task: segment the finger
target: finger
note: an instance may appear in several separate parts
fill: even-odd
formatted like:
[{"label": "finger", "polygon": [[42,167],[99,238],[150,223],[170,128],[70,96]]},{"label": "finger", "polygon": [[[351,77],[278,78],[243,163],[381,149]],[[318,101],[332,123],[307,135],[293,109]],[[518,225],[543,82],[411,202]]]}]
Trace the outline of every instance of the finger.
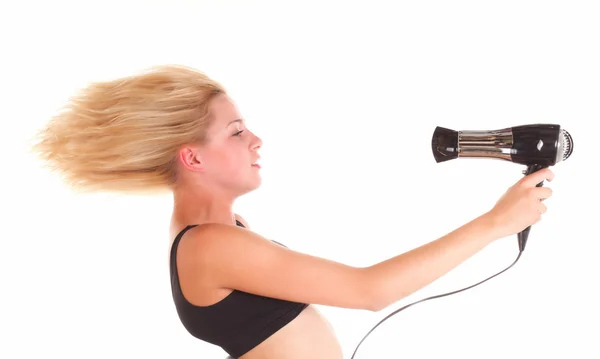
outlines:
[{"label": "finger", "polygon": [[540,202],[539,205],[539,210],[540,214],[542,214],[546,213],[547,210],[547,206]]},{"label": "finger", "polygon": [[553,190],[549,187],[537,187],[532,189],[533,194],[538,200],[542,201],[552,196],[553,192]]},{"label": "finger", "polygon": [[549,168],[545,168],[540,170],[526,176],[521,179],[520,183],[527,187],[534,187],[539,183],[545,180],[552,181],[554,178],[554,174]]}]

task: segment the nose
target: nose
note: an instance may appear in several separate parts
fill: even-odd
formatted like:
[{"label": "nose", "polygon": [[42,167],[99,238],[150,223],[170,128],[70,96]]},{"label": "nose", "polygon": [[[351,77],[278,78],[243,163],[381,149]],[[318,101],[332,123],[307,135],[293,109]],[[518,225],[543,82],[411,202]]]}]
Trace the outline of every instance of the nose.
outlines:
[{"label": "nose", "polygon": [[262,139],[259,137],[253,134],[254,139],[253,140],[251,143],[251,149],[254,151],[258,150],[262,145]]}]

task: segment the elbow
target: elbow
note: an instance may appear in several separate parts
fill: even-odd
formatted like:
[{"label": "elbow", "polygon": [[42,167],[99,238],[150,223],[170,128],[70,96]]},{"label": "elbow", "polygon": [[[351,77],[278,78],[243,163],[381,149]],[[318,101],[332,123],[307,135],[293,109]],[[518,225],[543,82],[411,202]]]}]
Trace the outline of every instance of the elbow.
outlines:
[{"label": "elbow", "polygon": [[388,278],[390,277],[384,274],[375,267],[364,268],[363,274],[363,291],[365,300],[363,309],[373,312],[378,312],[385,309],[391,305],[409,296],[411,293],[403,283],[399,283]]},{"label": "elbow", "polygon": [[372,312],[378,312],[383,310],[388,307],[391,303],[388,301],[386,301],[384,296],[380,295],[376,295],[371,298],[371,299],[365,309]]},{"label": "elbow", "polygon": [[365,307],[365,310],[376,313],[382,310],[387,307],[387,305],[383,305],[379,303],[370,303],[369,306]]},{"label": "elbow", "polygon": [[385,284],[381,282],[373,272],[367,268],[363,268],[363,273],[360,285],[360,295],[362,298],[362,309],[373,312],[378,312],[384,309],[390,305],[389,296]]}]

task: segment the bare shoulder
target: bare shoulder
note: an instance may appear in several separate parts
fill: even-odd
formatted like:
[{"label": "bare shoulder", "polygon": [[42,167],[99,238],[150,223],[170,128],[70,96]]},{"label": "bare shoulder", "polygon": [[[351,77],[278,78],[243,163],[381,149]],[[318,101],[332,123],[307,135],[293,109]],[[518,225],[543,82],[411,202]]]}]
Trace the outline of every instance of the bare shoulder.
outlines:
[{"label": "bare shoulder", "polygon": [[235,226],[215,223],[199,225],[189,231],[187,239],[181,244],[185,246],[183,258],[178,257],[178,266],[180,259],[182,266],[187,268],[187,273],[195,273],[196,279],[206,287],[216,290],[238,290],[258,295],[298,302],[349,308],[372,309],[374,297],[372,282],[364,269],[288,249],[252,231]]}]

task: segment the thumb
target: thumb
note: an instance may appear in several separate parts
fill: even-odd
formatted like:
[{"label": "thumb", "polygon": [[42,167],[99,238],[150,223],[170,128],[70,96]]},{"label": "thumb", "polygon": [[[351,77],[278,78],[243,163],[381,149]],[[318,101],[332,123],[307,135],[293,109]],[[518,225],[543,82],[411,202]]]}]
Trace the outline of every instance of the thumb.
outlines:
[{"label": "thumb", "polygon": [[521,179],[521,185],[528,187],[533,187],[544,180],[551,181],[554,179],[554,173],[547,167],[530,174]]}]

